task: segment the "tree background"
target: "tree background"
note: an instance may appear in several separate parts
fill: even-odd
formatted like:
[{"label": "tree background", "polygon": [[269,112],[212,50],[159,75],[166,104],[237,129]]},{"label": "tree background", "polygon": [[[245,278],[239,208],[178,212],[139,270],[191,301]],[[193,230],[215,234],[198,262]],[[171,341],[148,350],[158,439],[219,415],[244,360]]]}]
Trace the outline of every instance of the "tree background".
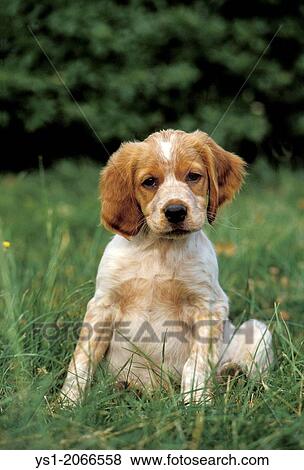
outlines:
[{"label": "tree background", "polygon": [[[108,0],[42,0],[38,2],[15,0],[1,2],[0,136],[2,145],[1,170],[37,167],[40,154],[46,166],[60,158],[87,155],[104,163],[108,156],[96,135],[100,138],[110,154],[124,140],[141,139],[156,130],[172,127],[190,131],[199,128],[211,133],[220,144],[238,153],[249,162],[265,156],[273,165],[288,164],[295,166],[303,164],[304,124],[304,30],[304,3],[299,1],[261,0],[246,2],[217,0],[205,1],[132,0],[128,2]],[[90,127],[34,39],[30,27],[90,123]],[[263,52],[277,31],[276,36],[262,57]]]}]

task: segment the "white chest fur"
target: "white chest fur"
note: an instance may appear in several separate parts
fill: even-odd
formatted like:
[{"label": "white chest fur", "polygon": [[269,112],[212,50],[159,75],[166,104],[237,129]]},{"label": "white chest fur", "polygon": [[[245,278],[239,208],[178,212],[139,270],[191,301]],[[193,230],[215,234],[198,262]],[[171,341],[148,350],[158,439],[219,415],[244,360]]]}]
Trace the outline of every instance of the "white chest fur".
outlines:
[{"label": "white chest fur", "polygon": [[218,277],[218,267],[215,253],[212,244],[202,231],[191,234],[186,238],[175,240],[141,238],[137,237],[129,241],[118,235],[113,238],[106,248],[98,270],[96,288],[96,295],[101,294],[116,288],[123,282],[136,278],[140,278],[152,281],[156,278],[167,280],[178,279],[195,288],[197,284],[211,283],[211,290],[217,287]]}]

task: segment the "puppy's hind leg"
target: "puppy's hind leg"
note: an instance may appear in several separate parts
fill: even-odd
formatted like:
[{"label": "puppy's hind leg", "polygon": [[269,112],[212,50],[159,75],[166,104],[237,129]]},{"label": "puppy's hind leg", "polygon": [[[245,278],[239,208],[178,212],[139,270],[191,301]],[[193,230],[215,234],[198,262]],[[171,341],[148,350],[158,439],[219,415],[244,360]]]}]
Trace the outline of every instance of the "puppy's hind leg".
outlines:
[{"label": "puppy's hind leg", "polygon": [[263,375],[269,370],[274,358],[272,344],[272,335],[268,328],[263,322],[254,319],[245,322],[236,330],[231,323],[228,323],[225,329],[225,341],[224,349],[220,363],[218,373],[219,377],[227,374],[227,370],[241,370],[249,377],[259,376]]}]

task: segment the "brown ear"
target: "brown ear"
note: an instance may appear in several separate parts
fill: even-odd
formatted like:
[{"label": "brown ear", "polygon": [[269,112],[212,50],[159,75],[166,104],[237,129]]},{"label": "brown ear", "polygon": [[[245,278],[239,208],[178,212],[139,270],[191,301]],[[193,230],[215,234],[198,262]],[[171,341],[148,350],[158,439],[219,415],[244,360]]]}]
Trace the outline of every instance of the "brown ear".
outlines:
[{"label": "brown ear", "polygon": [[100,180],[101,206],[101,220],[106,228],[127,238],[135,235],[139,232],[143,216],[135,198],[134,187],[134,174],[136,162],[136,144],[130,143],[122,145],[110,158],[106,166],[101,173]]},{"label": "brown ear", "polygon": [[198,131],[203,149],[203,154],[208,172],[209,184],[209,199],[207,211],[207,217],[210,224],[215,220],[218,208],[224,203],[232,200],[235,194],[241,187],[245,174],[246,163],[239,157],[225,150],[217,144],[216,144],[214,140],[205,133]]}]

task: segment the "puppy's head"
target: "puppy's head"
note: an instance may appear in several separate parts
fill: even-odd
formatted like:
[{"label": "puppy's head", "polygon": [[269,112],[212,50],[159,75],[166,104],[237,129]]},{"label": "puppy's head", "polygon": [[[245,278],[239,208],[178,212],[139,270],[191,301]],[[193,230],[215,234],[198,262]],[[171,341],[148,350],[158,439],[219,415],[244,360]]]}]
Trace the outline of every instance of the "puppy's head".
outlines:
[{"label": "puppy's head", "polygon": [[101,219],[106,228],[127,238],[134,237],[144,226],[160,237],[173,238],[181,237],[201,228],[207,218],[210,224],[214,222],[219,206],[232,199],[234,195],[240,188],[245,172],[245,163],[241,158],[226,151],[218,145],[206,134],[199,131],[188,133],[181,131],[168,130],[155,133],[142,142],[125,143],[112,155],[101,175],[100,184],[102,199]]}]

